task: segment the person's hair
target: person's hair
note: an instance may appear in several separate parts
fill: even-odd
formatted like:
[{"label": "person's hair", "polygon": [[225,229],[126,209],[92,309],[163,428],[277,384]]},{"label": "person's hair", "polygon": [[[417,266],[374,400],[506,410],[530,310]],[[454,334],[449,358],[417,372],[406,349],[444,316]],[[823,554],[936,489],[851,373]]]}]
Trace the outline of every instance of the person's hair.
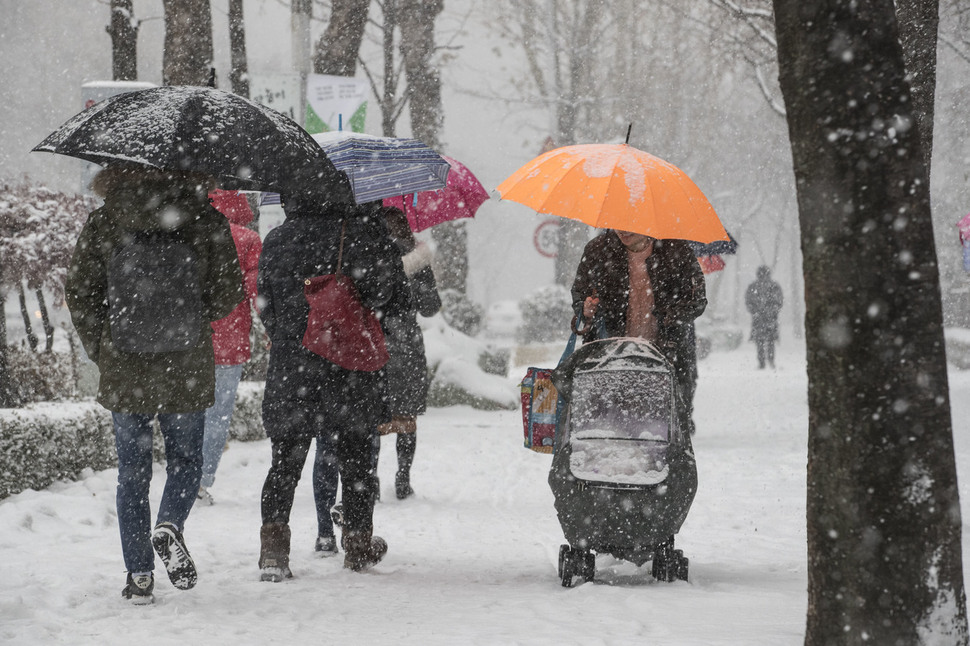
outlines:
[{"label": "person's hair", "polygon": [[770,277],[770,268],[766,265],[760,265],[757,270],[757,276],[760,278],[766,278]]},{"label": "person's hair", "polygon": [[382,206],[379,210],[380,215],[384,217],[392,236],[405,253],[413,250],[416,245],[416,241],[413,234],[404,212],[397,208],[392,206]]}]

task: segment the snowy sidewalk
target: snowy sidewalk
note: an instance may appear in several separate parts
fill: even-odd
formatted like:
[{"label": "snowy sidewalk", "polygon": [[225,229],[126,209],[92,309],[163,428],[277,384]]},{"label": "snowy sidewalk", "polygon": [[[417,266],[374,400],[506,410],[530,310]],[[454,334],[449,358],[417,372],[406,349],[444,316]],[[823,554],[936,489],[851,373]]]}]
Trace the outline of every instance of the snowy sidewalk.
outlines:
[{"label": "snowy sidewalk", "polygon": [[[380,470],[384,501],[378,504],[374,523],[391,548],[385,561],[363,575],[342,570],[342,559],[318,559],[313,552],[315,521],[307,466],[292,515],[294,580],[274,585],[258,581],[259,492],[269,464],[269,442],[234,443],[224,457],[213,493],[217,505],[194,508],[184,535],[200,569],[200,584],[190,592],[175,591],[158,567],[155,606],[134,608],[119,595],[124,581],[114,505],[115,470],[93,473],[77,483],[61,483],[41,492],[28,491],[0,502],[0,644],[217,644],[234,645],[319,642],[343,644],[619,644],[638,642],[704,646],[722,644],[778,646],[802,644],[806,605],[805,528],[806,401],[803,351],[796,348],[781,353],[778,372],[752,370],[753,349],[746,344],[739,352],[714,354],[702,363],[697,402],[699,493],[677,542],[690,559],[690,582],[657,583],[644,568],[599,556],[596,582],[564,590],[556,577],[556,556],[563,540],[546,479],[550,457],[523,450],[519,412],[480,412],[469,408],[434,409],[421,419],[413,480],[417,497],[399,502],[393,496],[394,442],[385,440]],[[970,374],[950,370],[961,484],[970,482]],[[153,500],[156,507],[164,472],[157,466]]]}]

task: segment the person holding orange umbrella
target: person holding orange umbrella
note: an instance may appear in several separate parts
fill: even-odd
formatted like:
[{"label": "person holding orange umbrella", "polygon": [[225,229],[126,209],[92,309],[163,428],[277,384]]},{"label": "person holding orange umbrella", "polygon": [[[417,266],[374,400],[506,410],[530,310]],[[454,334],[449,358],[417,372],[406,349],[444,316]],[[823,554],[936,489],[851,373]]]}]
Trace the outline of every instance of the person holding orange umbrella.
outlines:
[{"label": "person holding orange umbrella", "polygon": [[672,164],[626,144],[579,144],[554,149],[528,162],[496,188],[503,198],[517,201],[545,213],[579,220],[605,230],[586,245],[572,288],[573,305],[577,315],[576,330],[590,340],[605,337],[637,336],[653,342],[673,364],[679,393],[677,409],[682,425],[693,433],[692,404],[697,375],[694,320],[705,311],[707,303],[703,272],[687,240],[703,243],[731,240],[708,200],[687,174]]},{"label": "person holding orange umbrella", "polygon": [[692,419],[693,397],[697,377],[694,320],[705,311],[707,303],[704,277],[700,266],[689,245],[682,240],[660,240],[646,235],[612,229],[600,234],[586,245],[571,291],[574,309],[578,315],[577,330],[588,340],[604,337],[638,337],[649,341],[658,347],[674,367],[680,399],[677,403],[682,424],[692,433],[696,430]]}]

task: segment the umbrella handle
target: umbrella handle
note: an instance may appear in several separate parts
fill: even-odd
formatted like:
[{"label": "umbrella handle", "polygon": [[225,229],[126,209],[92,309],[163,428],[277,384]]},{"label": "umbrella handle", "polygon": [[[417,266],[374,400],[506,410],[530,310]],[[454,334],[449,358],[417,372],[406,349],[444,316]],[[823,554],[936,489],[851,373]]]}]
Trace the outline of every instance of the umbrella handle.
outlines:
[{"label": "umbrella handle", "polygon": [[578,325],[580,317],[580,314],[575,314],[572,318],[570,326],[571,331],[575,334],[579,336],[584,337],[591,331],[593,326],[593,322],[591,321],[587,324],[585,328],[580,329]]}]

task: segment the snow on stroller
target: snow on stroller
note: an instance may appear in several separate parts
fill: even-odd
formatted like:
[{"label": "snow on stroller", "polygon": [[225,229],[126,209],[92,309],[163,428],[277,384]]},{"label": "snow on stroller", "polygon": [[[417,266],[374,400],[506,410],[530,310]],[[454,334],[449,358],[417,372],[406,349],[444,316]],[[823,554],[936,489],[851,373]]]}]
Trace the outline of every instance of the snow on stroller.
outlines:
[{"label": "snow on stroller", "polygon": [[595,572],[595,553],[607,553],[640,566],[652,559],[652,576],[661,581],[688,580],[688,559],[674,547],[674,537],[685,519],[696,493],[697,471],[689,435],[678,417],[676,382],[672,366],[653,345],[640,339],[616,338],[586,343],[555,370],[551,379],[566,404],[555,437],[553,459],[548,480],[555,498],[555,506],[567,543],[559,549],[558,574],[564,587],[571,587],[574,576],[592,582]]}]

